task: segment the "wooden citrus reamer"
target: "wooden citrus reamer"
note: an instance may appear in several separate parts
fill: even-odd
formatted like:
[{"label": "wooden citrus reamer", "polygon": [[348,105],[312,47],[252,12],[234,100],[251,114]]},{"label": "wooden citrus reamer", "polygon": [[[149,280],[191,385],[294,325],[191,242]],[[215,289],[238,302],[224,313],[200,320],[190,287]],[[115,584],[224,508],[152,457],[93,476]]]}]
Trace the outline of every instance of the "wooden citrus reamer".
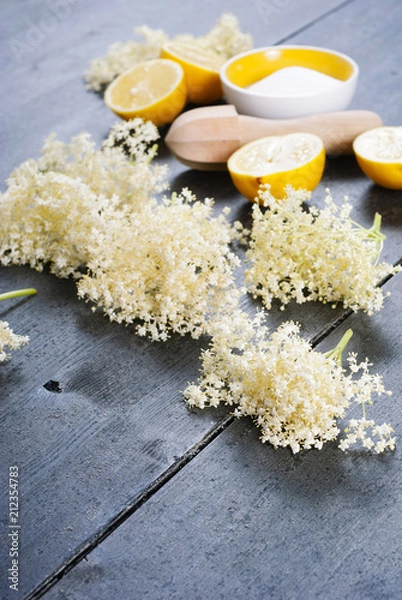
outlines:
[{"label": "wooden citrus reamer", "polygon": [[289,133],[302,132],[317,134],[323,140],[327,155],[352,153],[352,145],[355,138],[361,133],[382,125],[381,118],[374,112],[363,110],[353,110],[319,114],[305,117],[281,120],[260,118],[238,114],[233,105],[218,105],[192,109],[181,114],[172,124],[165,138],[166,144],[179,161],[192,168],[200,170],[217,170],[226,169],[226,163],[231,154],[244,144],[259,138],[272,135],[284,135]]}]

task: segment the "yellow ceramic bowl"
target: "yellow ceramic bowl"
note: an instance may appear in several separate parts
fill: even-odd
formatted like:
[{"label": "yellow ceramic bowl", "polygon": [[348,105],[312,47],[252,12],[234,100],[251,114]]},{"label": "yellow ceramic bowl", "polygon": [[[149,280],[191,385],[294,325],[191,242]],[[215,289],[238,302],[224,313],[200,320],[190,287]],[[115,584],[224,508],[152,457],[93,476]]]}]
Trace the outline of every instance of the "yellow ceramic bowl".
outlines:
[{"label": "yellow ceramic bowl", "polygon": [[339,111],[346,109],[355,94],[359,71],[357,63],[351,58],[339,52],[318,47],[281,45],[256,49],[237,55],[227,61],[222,67],[220,74],[225,97],[227,102],[234,105],[239,113],[266,118],[290,118],[325,112]]}]

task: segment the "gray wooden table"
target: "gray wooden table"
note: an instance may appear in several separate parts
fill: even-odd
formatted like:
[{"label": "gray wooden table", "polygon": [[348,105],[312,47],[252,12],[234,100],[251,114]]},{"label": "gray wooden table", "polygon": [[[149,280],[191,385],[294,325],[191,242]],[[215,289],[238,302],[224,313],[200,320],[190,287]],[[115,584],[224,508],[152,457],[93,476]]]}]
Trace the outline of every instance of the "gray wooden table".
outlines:
[{"label": "gray wooden table", "polygon": [[[188,411],[179,392],[197,376],[200,350],[207,342],[181,338],[158,344],[136,337],[131,329],[110,323],[77,298],[74,283],[24,268],[0,268],[0,290],[34,286],[38,296],[1,304],[0,314],[18,333],[30,335],[31,343],[0,368],[1,446],[1,546],[0,597],[85,600],[200,599],[347,599],[402,599],[402,482],[400,445],[394,453],[373,457],[359,452],[341,453],[334,444],[295,456],[260,443],[257,430],[247,419],[234,421],[227,410]],[[276,0],[168,1],[38,0],[3,2],[0,7],[2,35],[1,62],[2,95],[0,121],[1,150],[0,173],[1,188],[12,169],[25,159],[38,156],[44,139],[53,130],[65,141],[85,129],[100,143],[115,120],[100,96],[86,91],[81,76],[91,58],[104,54],[110,42],[129,39],[135,26],[147,24],[173,35],[184,32],[204,34],[226,10],[238,15],[243,30],[253,35],[255,47],[286,41],[329,47],[352,55],[361,67],[359,87],[351,108],[375,110],[389,126],[402,124],[402,3],[397,0]],[[355,330],[350,349],[370,358],[394,396],[372,408],[373,418],[393,422],[397,437],[402,440],[402,324],[401,320],[402,276],[396,276],[384,285],[392,293],[381,312],[370,318],[319,305],[289,306],[285,317],[300,321],[304,337],[318,341],[320,351],[332,347],[346,328]],[[360,171],[353,157],[336,157],[327,161],[323,180],[313,197],[319,205],[328,186],[337,201],[349,195],[356,220],[368,227],[376,211],[383,215],[383,230],[387,237],[383,259],[396,264],[402,257],[402,195],[371,184]],[[218,210],[230,203],[233,219],[249,219],[250,206],[234,189],[227,173],[202,173],[189,170],[170,157],[162,143],[160,160],[169,164],[172,191],[187,186],[200,198],[214,196]],[[20,476],[20,556],[19,591],[9,590],[8,466],[18,465]],[[268,318],[273,327],[280,323],[284,315],[274,308]]]}]

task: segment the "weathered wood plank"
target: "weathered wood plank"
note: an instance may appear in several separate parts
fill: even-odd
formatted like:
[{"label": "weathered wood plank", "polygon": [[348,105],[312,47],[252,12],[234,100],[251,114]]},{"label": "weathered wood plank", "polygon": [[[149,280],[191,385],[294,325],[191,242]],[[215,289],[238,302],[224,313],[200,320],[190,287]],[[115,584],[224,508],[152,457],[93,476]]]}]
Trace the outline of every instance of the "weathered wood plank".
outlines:
[{"label": "weathered wood plank", "polygon": [[[90,554],[44,596],[48,600],[96,598],[106,600],[113,589],[122,598],[178,599],[183,598],[213,598],[241,600],[246,596],[260,600],[267,598],[324,598],[334,600],[399,599],[402,582],[401,556],[402,548],[402,528],[400,513],[402,487],[400,451],[383,456],[368,455],[359,451],[340,452],[333,443],[318,451],[309,451],[295,456],[286,450],[276,450],[259,442],[257,429],[245,419],[235,422]],[[386,286],[393,292],[388,307],[369,322],[360,315],[352,315],[344,327],[328,338],[322,350],[335,345],[346,325],[355,331],[349,348],[370,357],[394,393],[393,397],[372,406],[369,414],[380,422],[391,420],[400,439],[402,434],[400,399],[402,392],[400,373],[402,349],[401,324],[399,314],[402,277],[397,277]]]}]

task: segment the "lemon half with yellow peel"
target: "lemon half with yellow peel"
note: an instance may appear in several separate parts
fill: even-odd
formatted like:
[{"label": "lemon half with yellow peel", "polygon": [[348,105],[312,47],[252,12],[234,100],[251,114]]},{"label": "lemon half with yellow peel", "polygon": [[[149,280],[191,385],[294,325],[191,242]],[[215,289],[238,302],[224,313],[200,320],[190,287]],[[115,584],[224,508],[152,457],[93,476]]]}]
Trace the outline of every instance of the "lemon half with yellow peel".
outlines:
[{"label": "lemon half with yellow peel", "polygon": [[233,182],[239,192],[251,201],[258,201],[258,189],[263,184],[269,184],[272,195],[280,200],[286,195],[285,189],[288,184],[297,189],[304,189],[312,192],[321,180],[325,164],[325,152],[324,145],[320,137],[309,133],[294,133],[281,136],[271,136],[258,139],[243,146],[233,153],[228,161],[227,166]]},{"label": "lemon half with yellow peel", "polygon": [[159,126],[171,123],[182,110],[186,102],[187,94],[183,69],[177,62],[166,59],[153,59],[138,64],[118,76],[106,89],[104,100],[106,104],[114,113],[127,120],[137,117],[152,121],[155,125]]},{"label": "lemon half with yellow peel", "polygon": [[386,188],[398,190],[402,189],[402,126],[385,126],[370,130],[361,134],[354,140],[353,147],[356,158],[359,165],[363,172],[372,180],[376,183]]},{"label": "lemon half with yellow peel", "polygon": [[220,77],[220,69],[226,59],[213,51],[185,42],[178,42],[172,41],[164,45],[161,52],[161,57],[173,60],[180,64],[184,71],[189,102],[197,104],[208,104],[214,102],[222,97],[223,93]]}]

